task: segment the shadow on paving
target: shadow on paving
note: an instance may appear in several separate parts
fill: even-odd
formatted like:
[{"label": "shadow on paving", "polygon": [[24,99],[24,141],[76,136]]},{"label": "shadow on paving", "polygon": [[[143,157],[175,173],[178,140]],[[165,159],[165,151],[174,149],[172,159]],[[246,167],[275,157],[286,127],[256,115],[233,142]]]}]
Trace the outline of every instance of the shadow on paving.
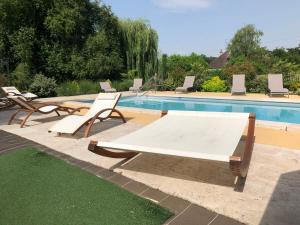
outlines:
[{"label": "shadow on paving", "polygon": [[279,177],[277,184],[273,192],[270,200],[267,206],[264,214],[260,223],[260,225],[300,225],[300,206],[299,208],[300,202],[300,170],[297,171],[295,171],[283,174]]},{"label": "shadow on paving", "polygon": [[[124,124],[121,119],[111,119],[104,121],[100,122],[96,122],[92,127],[89,134],[89,137],[105,131],[110,129],[121,125]],[[66,137],[70,138],[77,139],[83,138],[86,126],[84,126],[80,128],[80,129],[77,133],[73,135],[67,134],[62,134],[57,137]],[[130,120],[130,118],[126,118],[126,121]]]},{"label": "shadow on paving", "polygon": [[[212,184],[216,185],[233,187],[234,191],[241,192],[243,191],[245,186],[246,178],[240,178],[236,179],[229,168],[229,163],[225,162],[187,158],[174,156],[153,154],[147,153],[143,153],[131,160],[127,163],[123,165],[119,164],[118,166],[123,169],[152,174],[180,179]],[[245,142],[244,143],[245,138],[243,136],[234,153],[234,155],[239,155],[244,150]]]}]

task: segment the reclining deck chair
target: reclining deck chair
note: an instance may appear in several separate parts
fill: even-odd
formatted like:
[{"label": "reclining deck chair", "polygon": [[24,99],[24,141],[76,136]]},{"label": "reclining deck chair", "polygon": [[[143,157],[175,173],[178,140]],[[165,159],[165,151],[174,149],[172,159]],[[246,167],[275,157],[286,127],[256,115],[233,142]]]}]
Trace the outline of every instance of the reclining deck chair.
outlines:
[{"label": "reclining deck chair", "polygon": [[289,91],[288,89],[283,87],[283,79],[282,74],[268,74],[268,89],[270,96],[275,95],[283,95],[287,94],[289,97]]},{"label": "reclining deck chair", "polygon": [[232,83],[231,94],[246,94],[245,79],[245,75],[243,74],[239,74],[237,75],[233,75],[233,79]]},{"label": "reclining deck chair", "polygon": [[137,79],[134,79],[134,81],[133,86],[129,88],[129,91],[136,92],[137,92],[141,91],[141,88],[143,83],[143,79],[139,79],[141,78]]},{"label": "reclining deck chair", "polygon": [[[73,135],[80,130],[80,128],[86,125],[87,126],[84,133],[84,137],[88,137],[90,131],[93,125],[97,119],[101,122],[107,119],[112,118],[119,118],[125,123],[127,122],[121,112],[116,109],[115,108],[121,96],[121,93],[100,93],[97,97],[90,109],[89,107],[82,107],[75,109],[78,111],[82,109],[89,109],[89,110],[84,116],[78,115],[71,115],[64,118],[51,127],[48,132],[56,132],[59,134],[69,134]],[[117,113],[119,116],[112,116],[112,113]]]},{"label": "reclining deck chair", "polygon": [[[113,142],[91,141],[88,148],[91,151],[99,155],[116,158],[131,158],[140,153],[151,153],[184,157],[217,161],[228,162],[233,175],[242,177],[246,177],[249,166],[253,148],[254,141],[255,119],[255,115],[247,113],[233,113],[211,112],[187,111],[171,111],[162,113],[162,118],[134,132],[112,141]],[[248,131],[244,150],[241,154],[237,151],[237,147],[243,134],[248,125]]]},{"label": "reclining deck chair", "polygon": [[33,113],[49,114],[53,112],[54,112],[59,116],[60,116],[59,111],[62,111],[70,113],[75,109],[69,107],[65,107],[55,104],[51,103],[47,104],[41,104],[41,105],[37,107],[28,102],[24,97],[20,96],[7,96],[8,100],[9,99],[17,105],[18,105],[22,108],[16,111],[11,117],[8,123],[10,125],[11,123],[15,118],[18,113],[22,112],[26,112],[28,113],[24,119],[22,121],[20,127],[22,128],[25,124],[26,122]]},{"label": "reclining deck chair", "polygon": [[109,82],[100,82],[100,86],[101,90],[102,90],[106,93],[111,93],[116,92],[116,89],[112,88]]},{"label": "reclining deck chair", "polygon": [[32,93],[28,92],[20,92],[16,87],[12,86],[8,87],[2,87],[2,89],[7,96],[20,96],[24,97],[27,101],[30,101],[34,99],[38,98],[38,96]]},{"label": "reclining deck chair", "polygon": [[185,79],[184,83],[182,87],[178,87],[175,89],[175,93],[178,92],[187,92],[191,89],[193,88],[195,79],[195,76],[186,76]]}]

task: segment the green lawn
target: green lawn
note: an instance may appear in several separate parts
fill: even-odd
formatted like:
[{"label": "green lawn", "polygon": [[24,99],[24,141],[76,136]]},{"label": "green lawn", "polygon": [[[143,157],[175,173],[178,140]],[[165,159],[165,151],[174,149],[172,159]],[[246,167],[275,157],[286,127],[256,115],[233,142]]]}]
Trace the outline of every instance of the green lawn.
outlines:
[{"label": "green lawn", "polygon": [[34,149],[25,149],[5,154],[0,156],[0,224],[11,225],[81,225],[113,225],[117,224],[140,225],[154,225],[164,223],[172,214],[167,210],[151,202],[127,192],[119,187],[60,160]]}]

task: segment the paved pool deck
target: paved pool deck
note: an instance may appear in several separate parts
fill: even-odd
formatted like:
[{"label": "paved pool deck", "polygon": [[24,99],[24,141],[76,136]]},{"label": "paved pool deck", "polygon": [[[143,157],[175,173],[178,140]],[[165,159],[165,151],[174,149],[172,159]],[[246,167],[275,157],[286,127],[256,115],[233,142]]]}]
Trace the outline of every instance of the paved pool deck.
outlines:
[{"label": "paved pool deck", "polygon": [[[234,181],[227,164],[176,157],[165,156],[150,154],[141,154],[124,164],[123,160],[101,157],[86,150],[90,140],[98,140],[109,141],[134,131],[159,118],[159,114],[144,112],[138,112],[122,109],[128,121],[124,124],[117,120],[109,120],[95,126],[89,138],[82,138],[83,130],[73,137],[65,135],[59,136],[53,133],[46,132],[59,118],[52,115],[36,115],[31,119],[26,127],[21,129],[18,124],[6,125],[9,116],[14,110],[0,112],[0,129],[44,145],[59,152],[80,160],[111,170],[135,181],[146,185],[154,189],[158,189],[167,194],[181,198],[220,214],[230,217],[251,225],[268,225],[300,224],[300,150],[299,143],[300,138],[298,129],[286,131],[280,128],[257,127],[256,134],[256,141],[249,172],[245,184],[234,185]],[[48,99],[43,101],[72,101],[80,99],[94,98],[95,95],[55,99]],[[266,135],[264,128],[268,131]],[[294,144],[289,144],[290,140]]]}]

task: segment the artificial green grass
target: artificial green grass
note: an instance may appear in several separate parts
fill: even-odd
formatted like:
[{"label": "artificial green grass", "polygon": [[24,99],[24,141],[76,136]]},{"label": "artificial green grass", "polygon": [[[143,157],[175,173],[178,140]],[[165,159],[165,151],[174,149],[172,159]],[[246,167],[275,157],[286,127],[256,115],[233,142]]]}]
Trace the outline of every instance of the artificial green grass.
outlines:
[{"label": "artificial green grass", "polygon": [[124,190],[113,184],[99,178],[65,162],[31,148],[15,151],[0,156],[0,224],[11,225],[92,225],[124,225],[154,225],[164,223],[173,213],[151,202]]}]

